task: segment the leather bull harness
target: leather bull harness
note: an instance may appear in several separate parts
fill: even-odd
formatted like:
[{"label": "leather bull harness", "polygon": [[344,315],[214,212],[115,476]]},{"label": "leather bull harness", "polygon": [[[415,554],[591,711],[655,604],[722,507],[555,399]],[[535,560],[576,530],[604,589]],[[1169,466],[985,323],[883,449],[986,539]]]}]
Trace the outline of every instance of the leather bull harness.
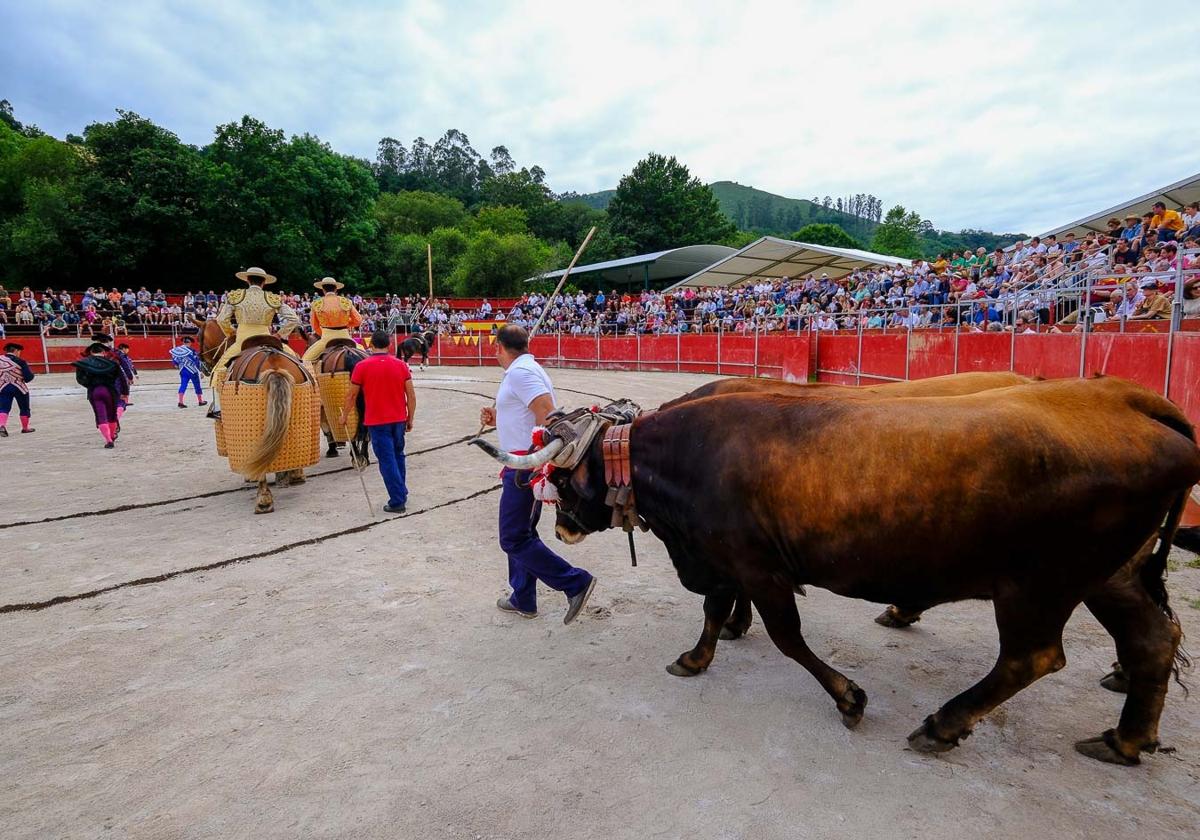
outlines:
[{"label": "leather bull harness", "polygon": [[630,441],[633,420],[642,413],[641,407],[627,400],[622,400],[599,409],[579,409],[556,419],[548,425],[548,433],[565,441],[565,445],[551,462],[554,467],[572,470],[583,460],[596,436],[602,432],[601,444],[607,490],[605,504],[613,509],[611,526],[623,528],[629,539],[632,565],[637,566],[633,537],[634,529],[648,530],[648,526],[637,514],[633,482]]}]

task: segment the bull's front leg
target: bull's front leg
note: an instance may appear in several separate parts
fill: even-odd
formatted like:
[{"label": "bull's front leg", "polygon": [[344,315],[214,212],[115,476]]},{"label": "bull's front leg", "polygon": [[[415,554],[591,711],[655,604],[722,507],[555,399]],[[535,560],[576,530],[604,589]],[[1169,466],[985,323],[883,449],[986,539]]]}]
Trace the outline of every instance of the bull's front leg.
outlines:
[{"label": "bull's front leg", "polygon": [[685,677],[698,675],[709,667],[714,656],[718,638],[733,608],[736,592],[705,595],[704,604],[705,619],[701,636],[694,648],[680,655],[677,660],[667,667],[667,671],[672,675]]},{"label": "bull's front leg", "polygon": [[867,700],[865,692],[852,681],[817,657],[807,645],[801,633],[801,624],[796,604],[794,591],[790,588],[765,583],[761,588],[751,589],[749,593],[772,640],[779,650],[806,668],[834,700],[846,727],[853,728],[862,720]]}]

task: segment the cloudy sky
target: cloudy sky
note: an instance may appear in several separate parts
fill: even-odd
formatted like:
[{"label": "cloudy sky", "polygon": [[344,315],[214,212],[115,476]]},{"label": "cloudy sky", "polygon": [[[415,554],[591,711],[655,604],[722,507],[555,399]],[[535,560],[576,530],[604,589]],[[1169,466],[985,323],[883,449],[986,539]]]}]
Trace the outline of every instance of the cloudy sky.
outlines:
[{"label": "cloudy sky", "polygon": [[520,165],[541,164],[553,189],[586,192],[613,186],[648,150],[675,155],[705,181],[730,179],[794,198],[867,192],[918,211],[940,228],[1038,232],[1200,171],[1200,16],[1181,15],[1187,3],[1152,7],[1124,2],[845,2],[715,3],[631,2],[270,2],[207,0],[203,3],[55,0],[21,3],[0,1],[0,97],[12,101],[18,117],[58,136],[113,117],[115,108],[137,111],[195,144],[208,143],[214,126],[248,113],[290,133],[314,132],[340,151],[371,159],[379,137],[437,139],[448,127],[462,129],[481,153],[505,143]]}]

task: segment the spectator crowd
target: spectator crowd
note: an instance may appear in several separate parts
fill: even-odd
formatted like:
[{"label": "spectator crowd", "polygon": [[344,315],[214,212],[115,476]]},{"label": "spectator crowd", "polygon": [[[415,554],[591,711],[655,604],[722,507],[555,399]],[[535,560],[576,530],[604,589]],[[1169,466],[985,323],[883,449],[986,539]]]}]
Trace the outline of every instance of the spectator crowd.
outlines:
[{"label": "spectator crowd", "polygon": [[[1182,305],[1185,316],[1200,316],[1200,261],[1179,253],[1200,248],[1200,205],[1191,202],[1178,213],[1159,203],[1146,213],[1107,220],[1106,232],[1020,240],[1009,248],[942,254],[934,261],[916,260],[909,266],[867,266],[835,280],[826,274],[772,280],[735,288],[686,289],[671,293],[650,291],[570,292],[552,298],[538,292],[524,295],[505,311],[485,298],[476,309],[454,308],[448,300],[399,295],[351,298],[364,320],[359,331],[423,328],[452,333],[464,331],[469,320],[518,323],[528,329],[544,315],[541,331],[577,335],[785,332],[867,328],[958,328],[969,330],[1081,329],[1083,314],[1094,323],[1115,319],[1163,319],[1171,316],[1177,268],[1190,272]],[[37,328],[45,335],[79,335],[101,330],[111,335],[188,330],[193,319],[215,317],[224,297],[211,290],[168,297],[162,290],[87,289],[81,296],[50,289],[36,294],[27,287],[14,295],[0,286],[0,335],[8,324]],[[306,325],[316,294],[282,294]]]}]

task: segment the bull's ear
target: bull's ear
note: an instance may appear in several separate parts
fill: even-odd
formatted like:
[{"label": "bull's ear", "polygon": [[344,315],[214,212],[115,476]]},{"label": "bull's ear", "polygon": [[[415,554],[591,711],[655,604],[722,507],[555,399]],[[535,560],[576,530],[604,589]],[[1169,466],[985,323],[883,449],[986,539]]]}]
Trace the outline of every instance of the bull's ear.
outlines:
[{"label": "bull's ear", "polygon": [[590,486],[590,473],[586,457],[571,473],[570,483],[572,488],[578,495],[581,499],[589,500],[593,497],[594,492]]}]

